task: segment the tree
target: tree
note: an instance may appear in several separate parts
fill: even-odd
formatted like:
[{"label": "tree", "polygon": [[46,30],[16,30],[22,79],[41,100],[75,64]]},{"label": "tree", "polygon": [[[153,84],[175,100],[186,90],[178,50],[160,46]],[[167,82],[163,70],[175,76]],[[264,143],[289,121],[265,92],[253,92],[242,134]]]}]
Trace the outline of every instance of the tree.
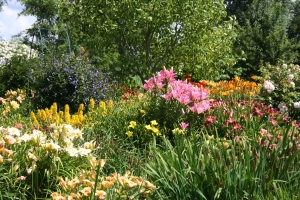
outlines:
[{"label": "tree", "polygon": [[290,39],[297,39],[299,42],[300,34],[300,1],[298,0],[295,3],[292,11],[293,17],[289,28],[288,35]]},{"label": "tree", "polygon": [[240,26],[239,37],[235,45],[237,49],[244,52],[245,61],[241,60],[236,64],[236,67],[240,67],[244,69],[243,73],[243,77],[248,77],[259,74],[258,70],[260,66],[268,63],[275,65],[281,62],[293,62],[296,58],[296,54],[294,45],[288,38],[287,31],[292,17],[291,12],[292,0],[254,0],[252,2],[242,16],[242,20],[238,20],[245,22]]},{"label": "tree", "polygon": [[[295,48],[298,54],[300,52],[300,1],[298,0],[294,3],[294,6],[292,10],[292,14],[293,14],[292,20],[288,30],[288,36],[289,38],[296,47]],[[297,60],[293,63],[300,63],[300,56],[298,55]]]},{"label": "tree", "polygon": [[2,11],[2,9],[3,5],[7,4],[7,0],[0,0],[0,11]]},{"label": "tree", "polygon": [[[40,44],[39,47],[42,50],[41,44],[43,44],[43,47],[52,53],[59,50],[59,46],[65,54],[66,50],[67,36],[64,30],[61,30],[56,26],[58,18],[57,9],[57,0],[18,0],[23,6],[23,10],[18,15],[31,15],[36,17],[36,20],[32,28],[30,28],[25,31],[25,35],[23,39],[23,43],[32,45],[31,44],[32,37],[35,37],[36,41],[36,44]],[[38,45],[33,45],[37,48],[38,48]],[[46,51],[42,53],[48,53]]]},{"label": "tree", "polygon": [[221,0],[183,1],[161,0],[113,0],[109,1],[101,0],[82,1],[74,0],[63,0],[58,3],[59,24],[68,28],[72,42],[84,47],[94,59],[105,69],[123,77],[137,75],[143,80],[150,77],[164,66],[169,67],[173,67],[180,73],[190,72],[198,79],[203,78],[219,78],[220,75],[230,71],[230,67],[236,62],[236,58],[232,51],[232,44],[236,37],[233,19],[224,20],[226,16],[225,6]]},{"label": "tree", "polygon": [[244,26],[245,24],[244,12],[248,9],[249,5],[254,1],[252,0],[224,0],[225,6],[226,4],[226,9],[228,16],[235,16],[237,21],[240,26]]}]

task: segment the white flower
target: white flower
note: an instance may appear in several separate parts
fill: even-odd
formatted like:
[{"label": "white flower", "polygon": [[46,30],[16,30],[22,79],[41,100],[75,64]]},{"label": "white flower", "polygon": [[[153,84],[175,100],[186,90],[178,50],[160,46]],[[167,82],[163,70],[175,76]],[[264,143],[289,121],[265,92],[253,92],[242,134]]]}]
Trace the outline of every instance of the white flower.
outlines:
[{"label": "white flower", "polygon": [[28,158],[32,160],[37,161],[38,159],[33,153],[29,152],[28,153]]},{"label": "white flower", "polygon": [[28,174],[31,174],[32,170],[32,167],[28,168],[26,170]]},{"label": "white flower", "polygon": [[283,68],[287,68],[287,64],[283,64],[282,66]]},{"label": "white flower", "polygon": [[285,113],[288,111],[288,108],[285,103],[280,103],[278,106],[278,107],[280,111],[280,113],[284,114]]},{"label": "white flower", "polygon": [[[30,49],[27,45],[23,44],[18,44],[14,43],[11,41],[0,41],[0,60],[4,60],[8,61],[10,60],[12,56],[17,55],[23,56],[27,56],[28,59],[30,55],[30,51],[32,52],[32,57],[37,57],[37,54],[35,50],[31,50]],[[6,64],[7,63],[0,62],[0,66],[2,66]]]},{"label": "white flower", "polygon": [[300,102],[295,102],[294,104],[294,108],[300,108]]},{"label": "white flower", "polygon": [[294,108],[300,108],[300,102],[295,102],[294,104]]},{"label": "white flower", "polygon": [[68,152],[71,157],[77,157],[79,152],[76,148],[70,147],[65,149],[66,151],[67,152]]},{"label": "white flower", "polygon": [[81,156],[87,156],[90,152],[91,154],[91,149],[81,148],[78,149],[78,154]]},{"label": "white flower", "polygon": [[20,136],[20,130],[14,127],[10,127],[12,128],[8,128],[7,131],[9,135],[13,135]]},{"label": "white flower", "polygon": [[294,75],[293,74],[289,74],[288,77],[289,80],[293,80],[294,79]]},{"label": "white flower", "polygon": [[292,81],[291,80],[290,85],[293,87],[295,87],[295,83]]},{"label": "white flower", "polygon": [[22,141],[26,142],[31,140],[31,136],[27,134],[24,134],[24,135],[18,138],[18,142],[22,142]]},{"label": "white flower", "polygon": [[53,141],[46,143],[42,145],[45,149],[54,150],[59,150],[61,148],[58,144],[54,143],[53,142]]},{"label": "white flower", "polygon": [[267,80],[267,81],[264,82],[264,89],[266,89],[268,93],[270,93],[275,90],[275,87],[273,83]]}]

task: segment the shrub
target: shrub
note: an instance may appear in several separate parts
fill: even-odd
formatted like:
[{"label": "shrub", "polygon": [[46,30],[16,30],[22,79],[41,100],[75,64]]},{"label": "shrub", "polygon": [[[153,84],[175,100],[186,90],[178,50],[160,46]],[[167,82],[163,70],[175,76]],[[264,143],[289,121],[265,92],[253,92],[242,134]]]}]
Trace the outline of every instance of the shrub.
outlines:
[{"label": "shrub", "polygon": [[21,57],[26,57],[27,59],[31,57],[37,57],[37,52],[34,50],[32,50],[27,46],[28,45],[15,43],[11,41],[0,41],[0,67],[5,64],[10,62],[12,57],[16,56]]},{"label": "shrub", "polygon": [[9,62],[6,62],[6,64],[0,66],[0,96],[4,95],[7,90],[27,89],[28,83],[28,78],[30,63],[34,63],[34,59],[27,59],[26,56],[14,56],[12,57],[11,57]]},{"label": "shrub", "polygon": [[110,82],[105,74],[91,65],[87,64],[85,60],[80,57],[77,57],[66,55],[59,58],[54,58],[48,57],[42,58],[38,64],[34,66],[34,69],[32,75],[33,89],[35,93],[34,103],[37,108],[41,108],[50,107],[54,101],[57,103],[60,111],[65,104],[69,104],[71,112],[75,112],[81,103],[87,105],[90,99],[93,98],[96,103],[102,100],[114,98],[114,87],[113,82]]},{"label": "shrub", "polygon": [[270,105],[274,107],[278,107],[283,114],[288,114],[296,119],[298,119],[300,115],[300,109],[299,111],[300,103],[300,66],[291,64],[289,65],[285,64],[281,65],[273,66],[269,64],[260,69],[263,76],[258,79],[262,82],[262,87],[260,93],[259,98],[264,101],[266,105]]}]

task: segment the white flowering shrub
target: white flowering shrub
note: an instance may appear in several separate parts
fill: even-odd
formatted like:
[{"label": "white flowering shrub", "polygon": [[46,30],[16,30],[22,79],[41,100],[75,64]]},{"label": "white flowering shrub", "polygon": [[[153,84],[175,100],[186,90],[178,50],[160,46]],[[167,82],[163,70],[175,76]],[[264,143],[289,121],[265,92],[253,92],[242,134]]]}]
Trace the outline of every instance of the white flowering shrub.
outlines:
[{"label": "white flowering shrub", "polygon": [[267,80],[265,82],[264,80],[263,88],[269,93],[273,92],[275,89],[275,87],[273,83]]},{"label": "white flowering shrub", "polygon": [[30,56],[30,48],[26,45],[22,44],[18,44],[11,41],[0,41],[0,96],[5,94],[6,91],[9,90],[25,89],[28,83],[29,73],[29,66],[32,66],[34,62],[36,62],[38,55],[37,51],[32,50]]},{"label": "white flowering shrub", "polygon": [[[4,41],[0,41],[0,66],[3,66],[7,64],[7,62],[9,62],[13,56],[26,56],[28,59],[30,55],[30,47],[24,44],[18,44],[11,41],[2,40]],[[32,50],[31,53],[31,57],[37,57],[38,53],[34,50]]]},{"label": "white flowering shrub", "polygon": [[268,65],[260,68],[260,72],[261,70],[262,76],[260,79],[263,86],[260,92],[260,96],[267,104],[277,108],[281,113],[285,114],[289,114],[295,118],[299,118],[300,114],[300,69],[299,65],[290,64],[290,65],[285,64],[276,66]]}]

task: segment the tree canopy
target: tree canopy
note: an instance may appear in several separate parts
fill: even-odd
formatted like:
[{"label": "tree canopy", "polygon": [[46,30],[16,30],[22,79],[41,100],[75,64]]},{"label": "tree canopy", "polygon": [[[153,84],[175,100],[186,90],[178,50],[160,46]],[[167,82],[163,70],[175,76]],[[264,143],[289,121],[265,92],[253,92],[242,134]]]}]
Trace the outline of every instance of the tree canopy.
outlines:
[{"label": "tree canopy", "polygon": [[169,67],[174,67],[179,71],[192,73],[199,76],[197,78],[216,78],[237,61],[232,51],[232,45],[236,35],[234,28],[234,20],[230,19],[224,20],[226,16],[224,1],[216,0],[212,1],[205,0],[201,1],[141,0],[130,0],[122,1],[116,0],[106,1],[102,0],[82,1],[61,0],[58,5],[60,25],[65,25],[70,32],[72,42],[82,46],[88,50],[90,55],[94,55],[102,66],[123,76],[137,75],[143,79],[149,77],[164,66]]},{"label": "tree canopy", "polygon": [[[217,79],[228,78],[228,75],[240,75],[243,70],[243,77],[250,77],[250,75],[257,74],[260,66],[266,63],[276,64],[282,62],[297,62],[299,58],[298,54],[299,48],[299,0],[242,0],[202,0],[198,1],[146,0],[92,0],[88,1],[70,0],[19,0],[26,8],[19,14],[28,15],[33,15],[38,18],[34,28],[28,31],[29,35],[36,31],[37,27],[54,30],[67,30],[70,36],[72,46],[85,52],[92,64],[103,70],[124,78],[136,75],[145,80],[164,66],[168,68],[174,67],[178,74],[191,73],[195,79]],[[44,31],[45,37],[60,39],[61,35],[54,31],[50,32]]]},{"label": "tree canopy", "polygon": [[292,41],[288,37],[288,30],[293,18],[292,9],[293,11],[293,4],[292,0],[253,0],[246,3],[246,9],[242,12],[240,12],[240,6],[243,4],[235,4],[239,6],[230,8],[231,12],[241,19],[236,19],[240,22],[239,36],[236,42],[235,46],[239,51],[244,53],[243,55],[246,60],[239,60],[236,66],[237,67],[243,68],[243,76],[248,77],[259,74],[258,70],[260,66],[269,63],[273,65],[283,62],[296,62],[297,53],[295,50],[295,46]]},{"label": "tree canopy", "polygon": [[0,0],[0,11],[2,11],[2,6],[5,4],[7,4],[7,0]]}]

